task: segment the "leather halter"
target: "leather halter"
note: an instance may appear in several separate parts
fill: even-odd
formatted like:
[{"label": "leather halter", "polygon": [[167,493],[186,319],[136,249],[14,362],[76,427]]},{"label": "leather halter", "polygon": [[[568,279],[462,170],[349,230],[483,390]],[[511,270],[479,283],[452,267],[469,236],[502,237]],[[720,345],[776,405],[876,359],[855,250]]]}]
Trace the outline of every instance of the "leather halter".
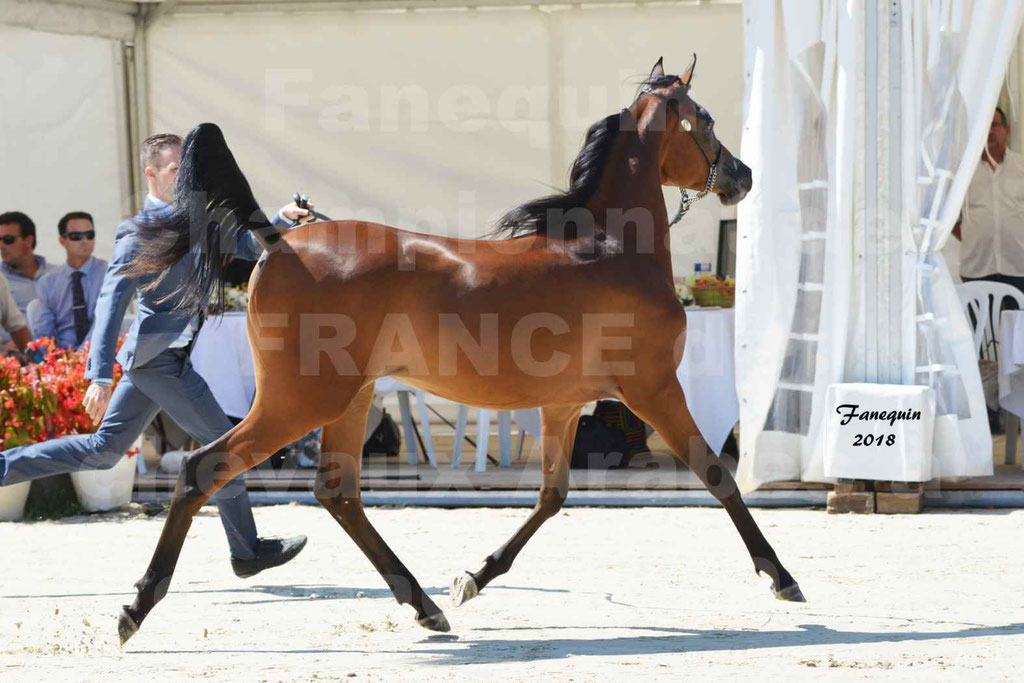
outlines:
[{"label": "leather halter", "polygon": [[[675,112],[682,123],[683,129],[689,132],[709,167],[709,172],[704,189],[698,192],[691,197],[685,188],[680,188],[680,201],[678,209],[669,222],[669,228],[679,222],[688,211],[692,205],[712,192],[715,186],[722,147],[720,142],[714,161],[713,162],[703,148],[688,121],[682,117],[677,108]],[[671,104],[679,105],[675,100],[656,92],[649,86],[645,85],[640,90],[641,94],[649,94]]]}]

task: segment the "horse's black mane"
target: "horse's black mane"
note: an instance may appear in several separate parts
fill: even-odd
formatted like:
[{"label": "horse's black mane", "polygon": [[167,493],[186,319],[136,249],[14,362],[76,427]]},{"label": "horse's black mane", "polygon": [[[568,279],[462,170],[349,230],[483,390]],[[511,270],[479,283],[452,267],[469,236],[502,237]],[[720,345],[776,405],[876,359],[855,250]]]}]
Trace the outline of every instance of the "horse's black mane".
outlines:
[{"label": "horse's black mane", "polygon": [[[593,124],[588,130],[581,150],[570,166],[568,190],[529,201],[507,212],[496,224],[491,234],[496,237],[512,238],[531,235],[544,235],[549,233],[549,228],[565,230],[566,216],[574,210],[583,208],[594,194],[600,181],[602,172],[619,131],[624,117],[630,116],[625,109]],[[640,85],[656,89],[670,85],[679,79],[674,74],[645,79]],[[549,219],[554,219],[559,225],[549,225]]]}]

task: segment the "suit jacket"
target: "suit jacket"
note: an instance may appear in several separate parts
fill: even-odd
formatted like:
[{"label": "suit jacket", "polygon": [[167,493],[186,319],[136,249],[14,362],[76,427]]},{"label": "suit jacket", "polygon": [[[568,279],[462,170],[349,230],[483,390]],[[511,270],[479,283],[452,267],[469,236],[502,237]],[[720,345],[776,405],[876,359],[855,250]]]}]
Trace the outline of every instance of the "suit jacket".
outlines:
[{"label": "suit jacket", "polygon": [[[157,275],[140,278],[129,278],[119,271],[133,260],[143,244],[134,218],[123,222],[117,230],[113,255],[108,266],[97,303],[85,376],[87,380],[112,380],[117,341],[122,321],[131,299],[138,295],[138,314],[116,359],[126,371],[145,364],[167,349],[183,333],[192,315],[174,310],[174,300],[159,301],[180,286],[190,275],[194,260],[186,255],[172,266],[161,283],[151,291],[143,292],[141,288],[156,279]],[[250,230],[239,234],[234,254],[237,258],[257,261],[264,249]],[[143,210],[160,210],[161,205],[148,196]],[[286,220],[278,213],[272,222],[279,227],[287,226]],[[198,256],[199,244],[192,252]]]}]

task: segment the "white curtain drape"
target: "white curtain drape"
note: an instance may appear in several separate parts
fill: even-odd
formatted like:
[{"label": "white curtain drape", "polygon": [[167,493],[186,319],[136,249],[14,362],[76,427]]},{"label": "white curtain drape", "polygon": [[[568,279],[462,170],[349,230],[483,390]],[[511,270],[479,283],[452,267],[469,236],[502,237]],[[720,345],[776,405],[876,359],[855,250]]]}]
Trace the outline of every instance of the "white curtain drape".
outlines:
[{"label": "white curtain drape", "polygon": [[837,382],[928,385],[936,391],[937,411],[933,472],[942,477],[985,475],[992,472],[991,442],[971,336],[940,251],[948,239],[982,149],[1007,64],[1021,23],[1023,1],[945,0],[846,0],[745,0],[746,92],[741,156],[754,170],[754,189],[738,210],[737,382],[740,399],[742,451],[738,475],[742,490],[752,490],[764,482],[797,479],[823,482],[823,407],[827,385]]}]

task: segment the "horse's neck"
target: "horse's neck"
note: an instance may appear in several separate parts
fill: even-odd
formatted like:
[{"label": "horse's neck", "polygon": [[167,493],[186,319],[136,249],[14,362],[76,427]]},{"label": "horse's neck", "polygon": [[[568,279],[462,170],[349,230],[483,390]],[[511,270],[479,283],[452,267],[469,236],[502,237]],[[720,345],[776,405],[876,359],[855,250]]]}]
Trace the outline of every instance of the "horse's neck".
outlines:
[{"label": "horse's neck", "polygon": [[623,252],[648,256],[653,255],[671,276],[671,259],[668,244],[668,218],[660,183],[658,139],[642,136],[635,131],[622,130],[618,135],[605,166],[598,188],[587,205],[593,216],[598,229],[603,230],[611,237],[621,239]]}]

